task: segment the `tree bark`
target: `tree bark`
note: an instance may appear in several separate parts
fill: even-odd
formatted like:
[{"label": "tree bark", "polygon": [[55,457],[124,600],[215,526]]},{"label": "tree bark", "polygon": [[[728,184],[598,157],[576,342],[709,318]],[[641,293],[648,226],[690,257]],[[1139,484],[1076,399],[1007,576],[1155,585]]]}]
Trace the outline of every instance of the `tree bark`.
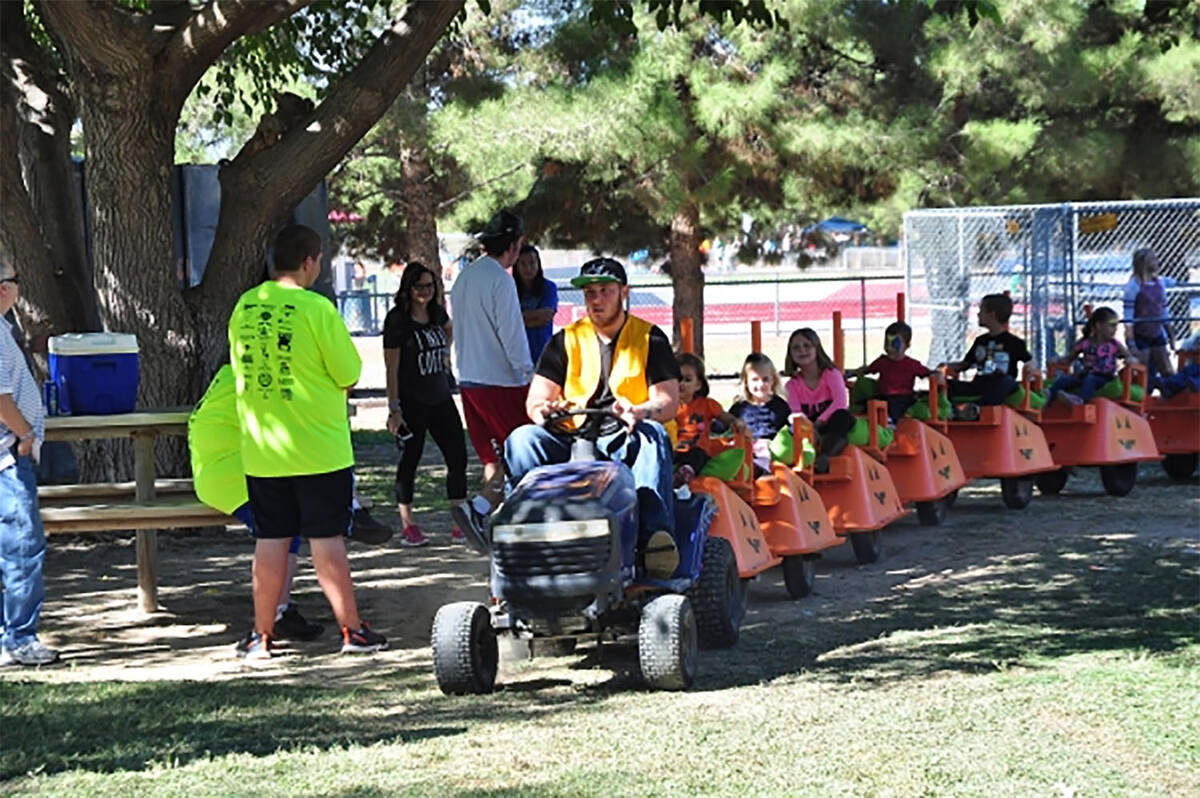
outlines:
[{"label": "tree bark", "polygon": [[438,245],[436,216],[435,211],[437,203],[433,185],[433,173],[423,147],[406,145],[400,150],[401,172],[401,191],[400,204],[405,219],[408,248],[408,260],[419,261],[433,270],[440,287],[441,277],[440,251]]},{"label": "tree bark", "polygon": [[[160,62],[162,36],[130,22],[111,6],[89,7],[55,3],[43,7],[67,63],[86,136],[84,169],[92,243],[95,288],[104,329],[136,334],[139,346],[140,372],[138,400],[141,407],[178,407],[192,404],[200,391],[195,325],[182,297],[174,246],[172,179],[175,128],[185,95],[162,89],[169,82]],[[86,479],[128,479],[131,464],[128,455],[114,457],[107,447],[89,447],[79,463]],[[160,474],[187,473],[186,448],[180,440],[158,448]],[[125,38],[109,39],[117,31]]]},{"label": "tree bark", "polygon": [[701,267],[699,207],[689,198],[677,209],[672,218],[670,232],[670,264],[673,287],[673,341],[676,349],[680,350],[682,346],[681,331],[681,320],[688,317],[693,320],[693,350],[697,356],[704,358],[704,274]]},{"label": "tree bark", "polygon": [[0,33],[4,54],[0,110],[3,141],[8,143],[2,155],[3,203],[8,224],[0,225],[0,247],[23,278],[21,323],[44,370],[45,337],[53,333],[99,329],[99,315],[88,272],[80,198],[71,157],[70,133],[76,112],[58,71],[44,50],[32,40],[19,2],[0,5]]}]

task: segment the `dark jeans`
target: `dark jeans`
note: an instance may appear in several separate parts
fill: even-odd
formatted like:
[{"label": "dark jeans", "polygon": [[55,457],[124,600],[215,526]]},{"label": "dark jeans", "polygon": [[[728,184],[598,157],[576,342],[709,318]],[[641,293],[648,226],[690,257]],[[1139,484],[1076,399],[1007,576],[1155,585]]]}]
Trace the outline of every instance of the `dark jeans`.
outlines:
[{"label": "dark jeans", "polygon": [[1087,373],[1082,375],[1068,374],[1057,378],[1049,390],[1048,401],[1053,401],[1059,393],[1065,391],[1073,394],[1086,401],[1092,398],[1095,392],[1113,379],[1113,374],[1105,375],[1093,373]]},{"label": "dark jeans", "polygon": [[698,446],[690,446],[684,449],[675,449],[673,457],[673,462],[676,468],[686,465],[691,467],[698,475],[710,458],[707,452]]},{"label": "dark jeans", "polygon": [[888,417],[894,424],[904,417],[907,411],[916,401],[916,396],[912,393],[902,394],[885,396],[884,398],[887,404]]},{"label": "dark jeans", "polygon": [[952,379],[948,380],[948,394],[951,401],[964,401],[963,397],[979,397],[977,401],[981,405],[1002,405],[1010,394],[1017,389],[1017,380],[1005,374],[990,374],[978,376],[969,381],[964,381]]},{"label": "dark jeans", "polygon": [[[636,424],[631,434],[623,430],[598,438],[597,447],[601,452],[607,452],[609,459],[626,463],[632,471],[638,495],[640,527],[647,534],[662,530],[674,535],[674,499],[671,442],[665,428],[657,422],[643,421]],[[566,437],[553,434],[539,425],[529,424],[512,431],[505,443],[505,460],[508,470],[508,492],[512,491],[527,472],[538,466],[569,461],[571,445]]]},{"label": "dark jeans", "polygon": [[453,401],[449,400],[436,405],[426,405],[416,402],[404,402],[402,408],[404,420],[412,436],[405,445],[397,469],[395,487],[397,501],[402,504],[412,504],[416,472],[422,456],[427,432],[433,437],[435,443],[441,451],[447,468],[446,486],[447,498],[451,500],[465,499],[467,491],[467,455],[462,420]]},{"label": "dark jeans", "polygon": [[846,445],[848,435],[856,422],[855,416],[847,410],[839,409],[832,414],[826,421],[813,424],[817,439],[815,443],[819,452],[832,455],[840,452]]}]

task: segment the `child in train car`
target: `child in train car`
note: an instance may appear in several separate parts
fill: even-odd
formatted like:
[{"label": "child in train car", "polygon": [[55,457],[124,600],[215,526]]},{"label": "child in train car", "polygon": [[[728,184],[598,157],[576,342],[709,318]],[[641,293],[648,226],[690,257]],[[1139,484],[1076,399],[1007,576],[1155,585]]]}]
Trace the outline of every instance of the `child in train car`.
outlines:
[{"label": "child in train car", "polygon": [[794,331],[789,338],[784,370],[790,377],[786,387],[789,407],[792,412],[802,413],[813,422],[817,455],[812,466],[817,473],[827,473],[829,466],[829,459],[842,451],[848,443],[848,436],[856,421],[848,408],[848,395],[843,375],[823,348],[818,334],[812,328],[801,328]]},{"label": "child in train car", "polygon": [[789,403],[780,396],[780,376],[771,359],[762,353],[752,353],[745,360],[740,374],[738,398],[729,409],[730,415],[740,420],[754,437],[754,461],[756,473],[765,473],[770,467],[770,443],[777,433],[788,425],[790,413]]},{"label": "child in train car", "polygon": [[685,353],[677,356],[681,374],[679,386],[679,402],[676,416],[677,442],[674,457],[676,488],[689,483],[708,461],[709,455],[703,445],[710,433],[714,420],[740,433],[746,431],[746,423],[727,412],[710,395],[703,362],[696,355]]},{"label": "child in train car", "polygon": [[[1184,391],[1189,391],[1200,393],[1200,360],[1194,358],[1189,360],[1174,375],[1159,377],[1158,387],[1163,398],[1170,398]],[[1178,344],[1177,351],[1181,353],[1192,353],[1200,355],[1200,333],[1196,333]]]},{"label": "child in train car", "polygon": [[884,353],[868,365],[853,370],[852,374],[857,377],[869,374],[878,374],[878,393],[887,403],[889,420],[895,425],[916,401],[914,382],[917,377],[926,377],[942,383],[942,376],[906,354],[911,345],[912,329],[906,322],[898,321],[886,327]]},{"label": "child in train car", "polygon": [[1083,329],[1082,337],[1060,362],[1071,363],[1082,357],[1082,370],[1078,373],[1066,374],[1056,379],[1049,390],[1048,401],[1059,399],[1072,405],[1080,405],[1089,400],[1096,392],[1116,376],[1118,357],[1132,363],[1138,361],[1117,338],[1119,315],[1109,307],[1101,307],[1093,311]]},{"label": "child in train car", "polygon": [[987,331],[975,339],[960,362],[947,364],[960,373],[974,369],[977,375],[969,381],[954,379],[947,380],[947,392],[952,403],[967,402],[957,413],[958,417],[968,420],[978,417],[978,407],[973,404],[977,400],[979,405],[1001,405],[1018,386],[1019,364],[1033,359],[1024,340],[1009,331],[1008,326],[1013,310],[1012,298],[1004,294],[988,294],[981,299],[976,322]]}]

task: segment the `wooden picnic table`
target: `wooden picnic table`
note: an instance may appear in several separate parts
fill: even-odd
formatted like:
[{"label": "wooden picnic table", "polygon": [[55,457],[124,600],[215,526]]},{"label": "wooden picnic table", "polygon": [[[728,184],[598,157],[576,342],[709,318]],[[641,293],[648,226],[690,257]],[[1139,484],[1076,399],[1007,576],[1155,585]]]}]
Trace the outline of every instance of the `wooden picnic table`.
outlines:
[{"label": "wooden picnic table", "polygon": [[[47,532],[75,532],[126,529],[136,529],[139,607],[146,612],[157,611],[157,529],[220,524],[233,519],[200,503],[191,491],[190,482],[157,479],[155,449],[156,440],[163,435],[186,435],[190,408],[144,410],[110,415],[51,416],[46,419],[46,440],[69,441],[132,438],[133,443],[135,480],[132,484],[132,503],[119,501],[122,495],[128,496],[129,483],[104,483],[97,485],[44,486],[38,496],[43,499],[42,518]],[[97,498],[111,501],[96,503]],[[164,495],[158,498],[160,487]],[[92,499],[82,503],[78,499]]]}]

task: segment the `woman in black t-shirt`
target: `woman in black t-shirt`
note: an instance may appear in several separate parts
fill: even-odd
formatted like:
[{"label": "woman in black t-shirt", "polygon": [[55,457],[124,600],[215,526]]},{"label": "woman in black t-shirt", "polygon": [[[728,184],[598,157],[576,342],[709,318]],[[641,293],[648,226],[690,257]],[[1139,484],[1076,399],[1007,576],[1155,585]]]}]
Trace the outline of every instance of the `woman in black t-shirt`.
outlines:
[{"label": "woman in black t-shirt", "polygon": [[[450,320],[437,294],[437,284],[433,271],[415,261],[408,264],[401,278],[394,308],[387,315],[384,326],[383,341],[389,411],[387,425],[401,452],[395,485],[398,508],[404,527],[400,535],[401,545],[424,546],[428,540],[414,521],[412,503],[416,471],[422,455],[427,430],[441,451],[447,467],[446,491],[452,505],[465,501],[467,484],[466,475],[467,458],[461,418],[452,397],[449,371]],[[464,539],[460,530],[452,527],[452,540],[459,543]]]}]

